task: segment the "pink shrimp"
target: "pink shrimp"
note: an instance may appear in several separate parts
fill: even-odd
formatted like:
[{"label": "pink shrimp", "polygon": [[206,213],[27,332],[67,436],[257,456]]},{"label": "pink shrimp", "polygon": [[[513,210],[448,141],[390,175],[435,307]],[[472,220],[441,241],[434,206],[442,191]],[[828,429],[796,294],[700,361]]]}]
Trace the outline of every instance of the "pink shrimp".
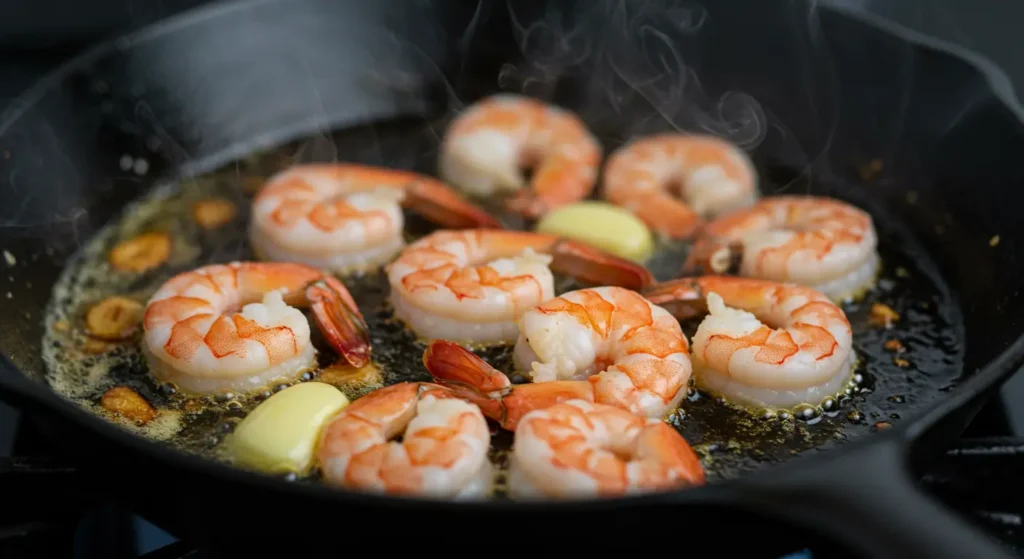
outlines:
[{"label": "pink shrimp", "polygon": [[[747,155],[736,147],[716,137],[675,134],[661,134],[634,141],[617,150],[610,156],[605,168],[603,189],[605,198],[611,202],[629,209],[654,230],[669,237],[684,238],[693,235],[702,224],[705,218],[722,215],[752,205],[757,198],[757,174]],[[683,199],[678,199],[673,190]]]},{"label": "pink shrimp", "polygon": [[344,285],[317,269],[297,264],[235,262],[206,266],[171,277],[148,301],[144,318],[144,349],[152,374],[160,380],[173,382],[181,391],[203,393],[243,391],[265,387],[276,381],[291,380],[315,365],[316,350],[311,343],[308,320],[294,305],[311,307],[317,324],[333,347],[352,365],[361,366],[370,360],[370,346],[365,321]]},{"label": "pink shrimp", "polygon": [[704,276],[674,280],[655,285],[643,292],[647,298],[681,318],[698,316],[709,313],[702,321],[693,339],[692,353],[694,376],[698,387],[739,404],[771,409],[788,409],[804,403],[814,405],[843,391],[851,379],[856,356],[853,350],[851,325],[842,309],[820,292],[804,286],[755,279],[724,276]]},{"label": "pink shrimp", "polygon": [[702,232],[684,268],[686,275],[697,271],[719,274],[726,272],[735,260],[739,260],[739,273],[745,276],[809,286],[835,300],[854,297],[870,288],[876,279],[880,260],[877,253],[877,237],[871,216],[858,208],[838,200],[813,196],[777,196],[764,199],[751,208],[736,212],[708,224]]},{"label": "pink shrimp", "polygon": [[513,386],[507,377],[468,350],[450,341],[438,340],[430,344],[423,356],[424,364],[436,381],[450,387],[481,407],[485,415],[512,431],[525,413],[571,399],[579,399],[616,406],[647,417],[661,418],[677,407],[686,393],[691,371],[688,343],[676,319],[665,310],[652,304],[634,291],[616,287],[601,287],[574,291],[544,302],[519,318],[520,337],[515,348],[516,367],[532,378],[535,382]]},{"label": "pink shrimp", "polygon": [[[524,96],[501,94],[484,99],[472,106],[453,122],[442,146],[439,169],[443,178],[474,196],[488,196],[504,191],[517,191],[507,203],[509,209],[529,218],[535,218],[563,205],[586,198],[593,189],[601,156],[600,145],[581,120],[566,110]],[[536,168],[528,188],[522,173],[522,168]]]},{"label": "pink shrimp", "polygon": [[554,296],[554,281],[551,268],[584,281],[640,288],[653,282],[651,274],[640,265],[598,250],[579,242],[541,233],[505,230],[476,230],[448,231],[442,230],[431,234],[410,245],[387,269],[396,316],[408,324],[415,333],[424,338],[444,338],[476,343],[508,343],[516,338],[515,320],[525,311]]},{"label": "pink shrimp", "polygon": [[592,403],[584,400],[571,400],[527,413],[516,426],[509,475],[509,492],[515,499],[551,498],[610,497],[699,486],[706,481],[705,472],[695,452],[680,434],[665,422],[635,414],[615,406]]},{"label": "pink shrimp", "polygon": [[[491,465],[488,458],[490,434],[485,418],[477,407],[456,397],[444,387],[428,383],[404,382],[376,390],[356,400],[328,423],[322,434],[317,456],[326,482],[338,486],[369,491],[448,498],[475,498],[485,495],[491,487]],[[401,436],[401,442],[392,440]]]},{"label": "pink shrimp", "polygon": [[448,228],[485,227],[501,227],[493,217],[462,198],[446,185],[436,179],[412,172],[347,163],[298,165],[285,170],[270,178],[254,199],[250,235],[255,252],[267,260],[301,263],[340,273],[374,268],[393,258],[404,245],[403,235],[404,219],[400,204]]}]

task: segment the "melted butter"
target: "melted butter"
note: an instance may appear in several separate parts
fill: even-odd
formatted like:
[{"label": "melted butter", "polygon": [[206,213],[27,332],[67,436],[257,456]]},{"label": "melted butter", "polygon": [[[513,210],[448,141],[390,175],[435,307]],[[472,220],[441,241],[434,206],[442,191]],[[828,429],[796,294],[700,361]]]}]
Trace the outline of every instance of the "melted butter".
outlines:
[{"label": "melted butter", "polygon": [[[132,387],[159,411],[156,419],[143,426],[118,421],[128,429],[185,450],[222,460],[219,443],[240,419],[281,385],[256,393],[218,401],[175,394],[153,381],[140,352],[141,335],[96,353],[84,333],[83,317],[89,306],[109,295],[129,296],[143,302],[170,276],[205,264],[254,259],[246,236],[250,199],[263,178],[299,160],[325,160],[314,148],[325,140],[319,137],[250,157],[205,175],[159,186],[144,196],[81,248],[54,287],[47,311],[44,351],[48,382],[55,390],[89,410],[110,417],[98,404],[103,391],[118,384]],[[813,423],[785,414],[768,415],[737,409],[696,391],[669,420],[700,453],[710,479],[732,476],[813,449],[824,449],[869,433],[873,423],[931,404],[958,377],[962,362],[961,324],[950,295],[920,250],[887,220],[879,219],[880,238],[890,240],[880,248],[884,264],[878,286],[858,301],[843,305],[853,325],[858,361],[854,374],[861,381],[828,410],[815,410]],[[425,345],[392,317],[385,274],[371,273],[343,279],[367,318],[373,345],[373,363],[359,372],[333,366],[336,358],[314,333],[314,341],[321,350],[319,368],[297,382],[322,376],[353,400],[382,385],[403,381],[431,380],[420,363]],[[346,149],[347,159],[378,165],[380,152],[432,174],[437,137],[434,130],[383,125],[335,134],[330,140],[335,150]],[[114,273],[106,260],[108,251],[118,242],[153,229],[165,231],[174,239],[170,259],[162,266],[145,274]],[[239,211],[231,223],[206,232],[192,220],[194,203],[215,196],[234,202]],[[677,276],[688,245],[659,241],[647,265],[659,280]],[[498,467],[495,475],[497,492],[502,493],[512,434],[500,431],[493,437],[491,459]],[[883,302],[898,311],[902,319],[887,331],[869,325],[871,304]],[[500,370],[512,372],[511,347],[476,348],[479,355]],[[407,213],[407,239],[415,239],[434,228],[414,213]],[[897,364],[884,344],[895,338],[907,349],[898,356],[910,365]],[[556,292],[582,287],[568,278],[556,277]],[[501,215],[505,224],[522,228],[515,216]],[[685,328],[691,338],[694,327]],[[307,480],[316,481],[316,471]]]}]

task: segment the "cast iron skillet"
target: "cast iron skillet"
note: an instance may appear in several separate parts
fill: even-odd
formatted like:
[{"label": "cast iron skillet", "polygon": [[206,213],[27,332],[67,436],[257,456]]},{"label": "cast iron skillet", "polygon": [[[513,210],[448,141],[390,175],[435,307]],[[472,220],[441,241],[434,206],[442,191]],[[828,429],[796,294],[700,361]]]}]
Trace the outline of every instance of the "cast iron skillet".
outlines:
[{"label": "cast iron skillet", "polygon": [[[87,456],[90,479],[182,537],[224,550],[246,551],[283,543],[295,550],[337,550],[348,541],[386,537],[389,546],[423,546],[421,535],[449,534],[451,545],[532,542],[544,531],[580,547],[635,548],[651,534],[665,534],[665,546],[713,544],[725,550],[770,551],[774,517],[819,529],[842,547],[880,557],[996,557],[1003,550],[918,490],[911,474],[957,435],[999,384],[1024,361],[1016,247],[1024,172],[1010,154],[1024,150],[1022,114],[1003,75],[979,58],[834,8],[722,1],[707,9],[687,3],[514,3],[514,18],[504,3],[261,1],[204,8],[101,46],[68,64],[27,92],[1,126],[0,245],[7,253],[0,376],[4,397],[37,419],[69,454]],[[295,485],[194,458],[132,435],[58,398],[42,381],[40,311],[63,264],[81,243],[152,183],[118,168],[123,155],[147,157],[152,177],[201,172],[260,148],[328,129],[452,109],[499,88],[523,91],[579,109],[599,133],[644,133],[651,126],[704,127],[754,146],[758,159],[805,171],[815,192],[821,184],[849,184],[856,164],[881,158],[885,172],[870,197],[909,224],[955,292],[964,318],[964,374],[941,401],[886,430],[825,453],[811,453],[738,479],[683,492],[612,501],[531,505],[504,502],[457,505],[363,495]],[[593,70],[592,56],[616,42],[643,44],[654,39],[686,58],[688,74],[678,64],[659,74],[670,84],[656,87]],[[721,102],[704,112],[688,112],[694,75]],[[741,96],[719,96],[726,90],[742,90],[757,100],[761,113]]]}]

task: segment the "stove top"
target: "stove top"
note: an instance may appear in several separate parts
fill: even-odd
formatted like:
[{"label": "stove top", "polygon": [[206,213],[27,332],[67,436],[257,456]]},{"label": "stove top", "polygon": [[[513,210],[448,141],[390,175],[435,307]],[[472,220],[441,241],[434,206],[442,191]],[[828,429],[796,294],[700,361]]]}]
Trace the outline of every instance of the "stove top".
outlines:
[{"label": "stove top", "polygon": [[[1024,374],[1019,373],[1003,387],[1001,397],[993,400],[979,414],[959,442],[934,464],[922,481],[931,492],[1000,539],[1019,553],[1024,553],[1024,486],[1018,483],[1018,472],[1024,468],[1024,414],[1008,403],[1024,401]],[[183,558],[200,559],[214,556],[174,537],[128,510],[103,502],[64,502],[57,508],[48,504],[28,513],[19,506],[17,514],[0,507],[0,557],[13,559],[21,557],[130,558],[164,559]],[[76,483],[75,471],[50,461],[51,452],[30,424],[20,421],[16,411],[0,403],[0,496],[6,488],[36,483],[43,495],[58,495],[63,499],[70,493],[61,490]],[[76,45],[69,49],[12,53],[0,58],[0,110],[31,82],[80,50]],[[797,544],[787,559],[809,559],[829,556],[827,550],[803,549]],[[1011,78],[1024,78],[1024,71],[1015,76]]]}]

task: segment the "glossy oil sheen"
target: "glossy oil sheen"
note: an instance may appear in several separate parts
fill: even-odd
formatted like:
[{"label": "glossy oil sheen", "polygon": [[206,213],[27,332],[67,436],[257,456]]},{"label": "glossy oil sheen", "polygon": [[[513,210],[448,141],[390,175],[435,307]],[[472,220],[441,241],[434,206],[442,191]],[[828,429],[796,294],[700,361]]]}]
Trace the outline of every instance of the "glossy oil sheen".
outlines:
[{"label": "glossy oil sheen", "polygon": [[[444,121],[416,121],[372,125],[301,140],[227,165],[214,172],[164,185],[126,208],[123,217],[86,242],[57,283],[47,315],[49,327],[44,348],[50,386],[84,406],[102,413],[96,404],[104,391],[117,383],[131,385],[162,411],[157,420],[142,428],[125,425],[186,450],[216,457],[225,433],[265,396],[237,397],[229,401],[190,400],[179,395],[169,395],[149,377],[137,337],[100,356],[75,354],[82,341],[82,317],[90,305],[108,295],[128,295],[144,301],[171,275],[206,264],[255,259],[247,240],[248,210],[254,192],[265,177],[295,163],[338,160],[434,172],[438,137],[445,131]],[[962,364],[962,322],[949,292],[926,255],[897,220],[868,205],[879,230],[883,265],[880,281],[865,297],[844,306],[854,330],[854,346],[860,358],[855,374],[860,382],[828,409],[806,409],[807,416],[760,417],[757,411],[733,408],[695,391],[669,419],[701,454],[711,479],[732,476],[810,449],[826,449],[901,421],[902,416],[934,402],[959,374]],[[379,380],[339,385],[353,399],[385,383],[429,379],[421,363],[424,345],[393,317],[388,298],[390,289],[383,272],[345,280],[368,321]],[[174,238],[171,262],[143,275],[112,273],[105,257],[113,244],[152,229],[166,231]],[[190,211],[195,203],[212,196],[230,200],[241,209],[232,222],[216,231],[204,231],[195,224]],[[661,281],[677,276],[687,245],[663,243],[648,265]],[[892,307],[902,318],[888,329],[869,324],[869,310],[876,301]],[[499,370],[513,372],[510,347],[480,351]],[[407,236],[412,240],[434,227],[410,212]],[[501,465],[512,438],[509,433],[497,433],[493,458]],[[770,194],[782,172],[769,170],[761,186]],[[557,293],[584,286],[563,277],[556,284]],[[898,354],[883,347],[887,340],[898,340],[907,350]],[[336,356],[321,344],[321,364],[328,367]],[[67,332],[56,332],[51,325],[62,320],[71,326]],[[508,225],[523,226],[513,215],[500,214]],[[793,192],[798,182],[787,179],[787,192]]]}]

